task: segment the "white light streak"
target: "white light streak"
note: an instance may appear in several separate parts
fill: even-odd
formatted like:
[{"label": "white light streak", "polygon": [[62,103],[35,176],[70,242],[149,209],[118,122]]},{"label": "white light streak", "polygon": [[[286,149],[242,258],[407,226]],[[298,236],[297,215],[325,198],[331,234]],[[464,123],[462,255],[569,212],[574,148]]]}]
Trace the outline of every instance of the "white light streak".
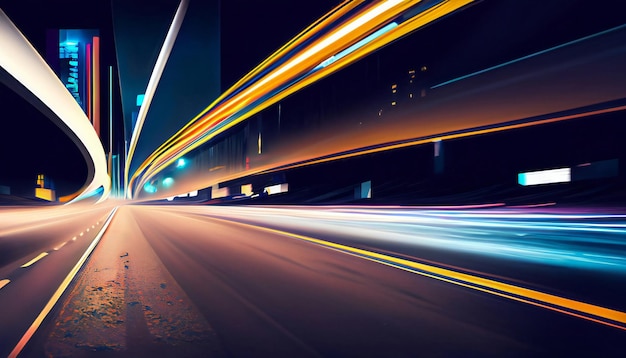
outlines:
[{"label": "white light streak", "polygon": [[[125,165],[125,186],[128,187],[128,179],[130,167],[136,146],[149,108],[153,99],[155,92],[172,50],[180,29],[188,7],[188,0],[181,0],[181,1],[171,24],[151,75],[144,97],[144,99],[139,111],[136,124],[133,131]],[[128,190],[128,198],[130,199],[132,195],[132,191]]]}]

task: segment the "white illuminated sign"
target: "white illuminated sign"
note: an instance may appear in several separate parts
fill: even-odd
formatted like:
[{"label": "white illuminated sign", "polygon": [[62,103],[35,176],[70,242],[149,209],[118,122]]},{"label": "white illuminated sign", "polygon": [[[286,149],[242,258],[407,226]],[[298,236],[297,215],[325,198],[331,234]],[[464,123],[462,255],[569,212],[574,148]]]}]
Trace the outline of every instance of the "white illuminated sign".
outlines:
[{"label": "white illuminated sign", "polygon": [[522,173],[518,173],[518,182],[520,185],[527,186],[544,184],[555,183],[560,183],[571,182],[571,168],[560,168],[558,169],[545,170]]}]

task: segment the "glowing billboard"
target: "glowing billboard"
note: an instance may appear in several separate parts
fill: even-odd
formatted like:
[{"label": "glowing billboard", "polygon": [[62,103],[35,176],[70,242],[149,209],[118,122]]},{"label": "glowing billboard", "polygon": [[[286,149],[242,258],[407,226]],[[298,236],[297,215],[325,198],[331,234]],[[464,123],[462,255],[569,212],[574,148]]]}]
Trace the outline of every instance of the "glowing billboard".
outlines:
[{"label": "glowing billboard", "polygon": [[544,184],[557,183],[565,183],[571,181],[571,168],[559,168],[557,169],[543,170],[530,172],[520,173],[518,175],[518,183],[523,186],[527,186]]}]

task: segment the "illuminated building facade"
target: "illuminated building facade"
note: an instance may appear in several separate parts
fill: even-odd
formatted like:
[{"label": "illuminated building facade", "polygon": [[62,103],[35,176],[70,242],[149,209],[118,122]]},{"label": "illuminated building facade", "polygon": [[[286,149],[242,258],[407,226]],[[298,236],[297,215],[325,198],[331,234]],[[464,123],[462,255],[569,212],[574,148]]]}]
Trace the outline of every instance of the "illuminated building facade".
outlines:
[{"label": "illuminated building facade", "polygon": [[35,192],[35,197],[48,201],[56,201],[56,193],[55,189],[54,184],[50,179],[43,174],[38,174],[37,177]]},{"label": "illuminated building facade", "polygon": [[101,130],[100,59],[101,50],[99,29],[60,29],[58,30],[49,30],[47,34],[47,61],[88,117],[100,138]]}]

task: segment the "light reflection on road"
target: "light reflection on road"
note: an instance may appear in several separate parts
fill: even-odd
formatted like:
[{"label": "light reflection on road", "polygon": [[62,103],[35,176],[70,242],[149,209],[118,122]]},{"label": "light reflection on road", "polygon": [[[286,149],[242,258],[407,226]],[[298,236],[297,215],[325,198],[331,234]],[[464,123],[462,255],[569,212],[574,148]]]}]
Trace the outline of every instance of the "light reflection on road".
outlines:
[{"label": "light reflection on road", "polygon": [[299,231],[313,230],[329,234],[355,237],[373,244],[377,242],[402,244],[411,247],[425,247],[517,261],[554,265],[563,267],[626,273],[626,215],[554,211],[545,210],[541,212],[519,209],[473,210],[430,210],[403,208],[377,208],[321,207],[311,208],[297,207],[281,208],[271,207],[186,207],[184,211],[191,211],[201,214],[227,217]]}]

